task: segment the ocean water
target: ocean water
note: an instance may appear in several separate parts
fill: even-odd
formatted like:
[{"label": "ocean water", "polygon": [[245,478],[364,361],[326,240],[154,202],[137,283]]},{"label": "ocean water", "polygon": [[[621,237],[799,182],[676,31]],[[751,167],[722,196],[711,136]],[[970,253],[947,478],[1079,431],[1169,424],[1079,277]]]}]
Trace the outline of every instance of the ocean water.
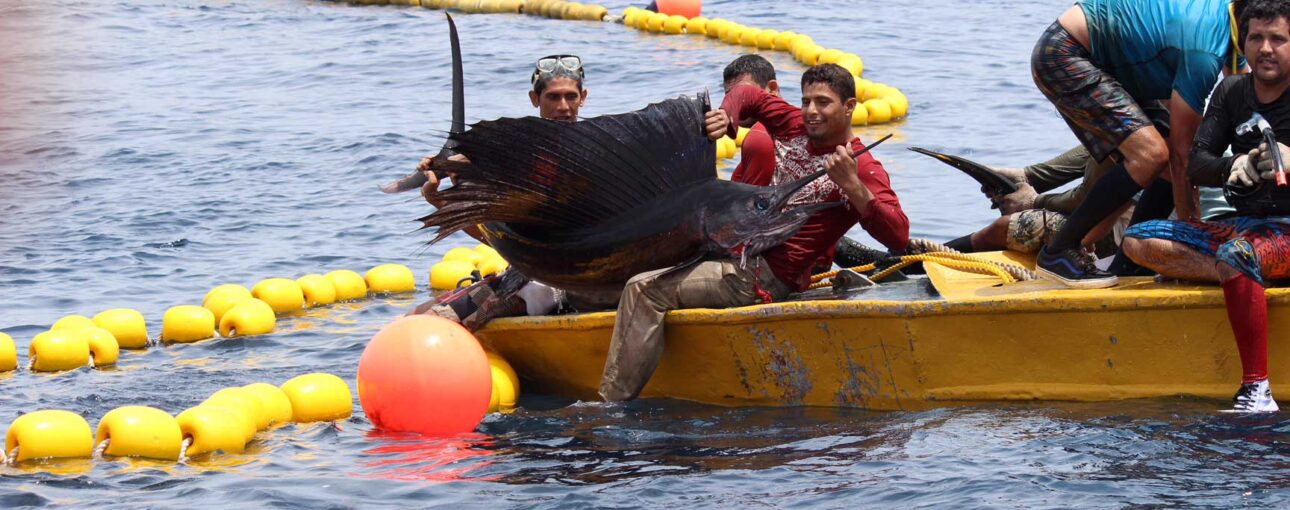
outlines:
[{"label": "ocean water", "polygon": [[[128,306],[142,311],[156,329],[168,306],[197,303],[212,286],[397,262],[411,265],[424,286],[428,266],[464,236],[427,248],[412,219],[428,212],[418,196],[379,194],[377,185],[405,174],[440,145],[449,120],[449,54],[443,13],[417,8],[290,0],[43,1],[0,1],[0,330],[13,336],[24,353],[30,338],[64,315]],[[530,394],[514,414],[489,416],[475,434],[439,439],[375,432],[361,413],[337,425],[288,426],[263,435],[248,453],[188,465],[121,460],[0,468],[0,506],[365,508],[434,506],[547,508],[724,507],[1003,507],[1290,507],[1289,423],[1277,416],[1235,417],[1216,414],[1222,401],[1178,399],[1099,403],[980,404],[914,412],[871,412],[849,409],[729,409],[661,399],[611,405]],[[891,132],[896,136],[874,152],[888,168],[917,236],[946,240],[977,229],[993,217],[973,180],[903,147],[915,145],[961,154],[992,164],[1020,166],[1055,155],[1077,142],[1031,83],[1027,59],[1034,41],[1068,1],[805,2],[709,0],[704,13],[756,26],[809,33],[821,44],[861,54],[868,78],[900,87],[912,101],[908,121],[860,129],[866,141]],[[68,408],[92,422],[119,405],[143,404],[178,413],[224,386],[284,380],[306,372],[335,372],[353,385],[358,356],[375,331],[425,298],[423,294],[328,307],[283,320],[273,335],[240,341],[214,341],[125,353],[115,370],[0,375],[0,425],[34,409]],[[525,94],[534,59],[552,53],[579,53],[586,63],[590,96],[585,116],[626,111],[669,97],[709,89],[719,97],[721,68],[743,50],[703,38],[643,34],[618,25],[557,21],[512,15],[458,15],[465,58],[468,121],[534,113]],[[796,97],[802,67],[784,53],[770,53],[788,98]],[[606,2],[617,13],[629,3]]]}]

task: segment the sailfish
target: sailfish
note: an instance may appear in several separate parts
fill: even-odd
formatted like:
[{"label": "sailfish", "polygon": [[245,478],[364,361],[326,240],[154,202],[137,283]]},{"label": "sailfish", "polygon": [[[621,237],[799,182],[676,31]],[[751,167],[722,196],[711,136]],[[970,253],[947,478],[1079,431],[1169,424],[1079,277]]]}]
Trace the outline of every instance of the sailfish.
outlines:
[{"label": "sailfish", "polygon": [[[717,178],[715,144],[705,135],[704,116],[711,106],[706,93],[666,100],[637,111],[568,122],[529,117],[480,121],[463,130],[456,129],[461,95],[454,86],[454,126],[444,148],[466,156],[468,163],[436,157],[434,167],[453,175],[453,186],[438,193],[445,205],[419,220],[425,228],[438,229],[431,245],[466,227],[479,226],[486,240],[512,267],[531,279],[565,289],[599,290],[622,287],[633,275],[656,269],[683,267],[705,259],[735,258],[743,261],[787,240],[815,213],[841,203],[833,202],[788,206],[789,199],[806,184],[825,175],[825,170],[777,186],[756,186]],[[411,189],[419,185],[414,181],[398,187]],[[455,61],[459,57],[452,25]]]}]

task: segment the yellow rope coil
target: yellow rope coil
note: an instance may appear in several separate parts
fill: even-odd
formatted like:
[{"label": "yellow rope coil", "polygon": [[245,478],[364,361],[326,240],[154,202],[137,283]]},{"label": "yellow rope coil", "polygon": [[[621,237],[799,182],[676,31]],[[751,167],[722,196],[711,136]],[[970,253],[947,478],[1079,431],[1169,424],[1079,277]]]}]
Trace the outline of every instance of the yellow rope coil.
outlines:
[{"label": "yellow rope coil", "polygon": [[[1017,276],[1016,272],[1030,273],[1026,269],[1009,264],[1000,263],[966,254],[947,252],[939,252],[915,255],[907,255],[899,257],[899,262],[871,276],[870,280],[877,282],[882,280],[902,269],[917,262],[935,262],[954,269],[977,274],[989,275],[998,277],[1005,283],[1014,283],[1019,279],[1027,279],[1023,276]],[[827,280],[837,275],[839,271],[830,271],[812,276],[813,283],[807,289],[815,289],[827,287],[831,285]],[[851,267],[847,269],[858,272],[870,271],[876,268],[876,262],[867,265]]]}]

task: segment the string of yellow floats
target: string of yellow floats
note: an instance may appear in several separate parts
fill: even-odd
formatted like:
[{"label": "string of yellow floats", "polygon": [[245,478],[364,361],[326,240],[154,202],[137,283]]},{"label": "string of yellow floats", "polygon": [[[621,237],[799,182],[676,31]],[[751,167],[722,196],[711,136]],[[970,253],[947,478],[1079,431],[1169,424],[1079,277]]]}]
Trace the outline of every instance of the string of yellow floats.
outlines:
[{"label": "string of yellow floats", "polygon": [[[883,124],[906,117],[909,107],[908,98],[898,88],[863,78],[864,62],[860,56],[843,50],[823,47],[806,34],[747,26],[727,19],[669,15],[633,7],[626,8],[621,17],[612,16],[606,8],[599,5],[557,0],[359,0],[350,2],[365,5],[400,5],[449,10],[470,14],[503,13],[530,15],[562,20],[601,21],[622,21],[625,26],[646,32],[668,35],[689,35],[706,37],[729,44],[759,50],[788,52],[802,65],[836,64],[848,70],[855,78],[858,104],[852,115],[852,125],[859,126]],[[718,142],[718,156],[722,159],[734,158],[737,146],[726,136]]]},{"label": "string of yellow floats", "polygon": [[[219,285],[207,293],[201,306],[180,304],[165,311],[159,340],[164,344],[189,343],[221,336],[227,338],[261,335],[274,332],[279,315],[377,295],[415,292],[415,277],[409,268],[400,264],[383,264],[372,268],[363,277],[351,270],[338,270],[325,274],[309,274],[294,280],[286,278],[268,278],[259,282],[251,289],[235,284]],[[29,346],[27,368],[39,372],[60,372],[87,366],[102,367],[116,364],[121,349],[147,349],[152,342],[144,315],[135,309],[119,308],[103,311],[92,318],[74,314],[59,319],[46,331],[34,336]],[[0,373],[18,369],[18,352],[11,336],[0,332]]]},{"label": "string of yellow floats", "polygon": [[103,415],[93,433],[86,419],[71,411],[54,409],[29,412],[16,419],[7,429],[4,449],[0,453],[0,463],[7,464],[35,460],[125,457],[143,458],[166,461],[181,461],[194,456],[219,452],[241,454],[258,433],[289,423],[329,422],[346,419],[353,413],[352,391],[342,379],[332,374],[314,373],[292,378],[279,386],[263,383],[221,389],[202,402],[173,416],[165,411],[148,406],[130,405],[116,408]]}]

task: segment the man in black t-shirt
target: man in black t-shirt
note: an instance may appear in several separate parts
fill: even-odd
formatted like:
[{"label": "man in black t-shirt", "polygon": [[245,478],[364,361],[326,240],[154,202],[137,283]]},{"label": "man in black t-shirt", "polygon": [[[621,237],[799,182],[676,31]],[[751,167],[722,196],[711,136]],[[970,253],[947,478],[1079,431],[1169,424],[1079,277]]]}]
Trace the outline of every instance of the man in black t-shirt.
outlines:
[{"label": "man in black t-shirt", "polygon": [[[1290,217],[1237,216],[1215,221],[1149,221],[1129,228],[1122,248],[1133,260],[1170,278],[1220,282],[1243,368],[1243,380],[1231,412],[1273,412],[1279,409],[1269,390],[1267,363],[1267,306],[1263,288],[1267,281],[1290,278]],[[1252,68],[1252,74],[1225,78],[1212,94],[1198,132],[1187,170],[1194,185],[1240,189],[1276,185],[1272,151],[1279,151],[1283,161],[1290,161],[1290,98],[1286,93],[1290,86],[1290,0],[1251,0],[1241,20],[1245,35],[1242,43]],[[1261,144],[1259,131],[1238,136],[1236,127],[1248,121],[1256,112],[1268,120],[1280,141],[1273,148]],[[1222,156],[1229,145],[1235,156]]]}]

